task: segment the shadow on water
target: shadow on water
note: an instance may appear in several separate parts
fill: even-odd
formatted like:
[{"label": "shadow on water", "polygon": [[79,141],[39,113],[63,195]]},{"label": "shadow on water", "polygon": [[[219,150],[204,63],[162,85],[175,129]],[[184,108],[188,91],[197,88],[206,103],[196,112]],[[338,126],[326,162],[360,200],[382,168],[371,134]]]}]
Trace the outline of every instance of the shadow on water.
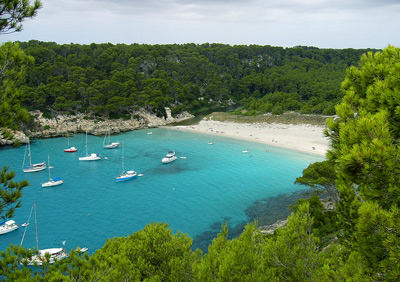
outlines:
[{"label": "shadow on water", "polygon": [[194,237],[193,242],[192,249],[201,249],[204,253],[208,253],[208,248],[212,241],[220,232],[224,224],[228,224],[229,231],[228,239],[234,238],[240,235],[247,224],[251,222],[258,221],[258,226],[269,225],[275,223],[276,221],[284,219],[288,217],[290,213],[289,205],[293,205],[301,198],[308,198],[312,193],[312,191],[308,189],[303,189],[289,194],[285,194],[258,200],[248,207],[245,212],[248,217],[248,221],[239,223],[234,226],[229,225],[231,218],[225,217],[223,222],[215,222],[208,227],[210,229]]}]

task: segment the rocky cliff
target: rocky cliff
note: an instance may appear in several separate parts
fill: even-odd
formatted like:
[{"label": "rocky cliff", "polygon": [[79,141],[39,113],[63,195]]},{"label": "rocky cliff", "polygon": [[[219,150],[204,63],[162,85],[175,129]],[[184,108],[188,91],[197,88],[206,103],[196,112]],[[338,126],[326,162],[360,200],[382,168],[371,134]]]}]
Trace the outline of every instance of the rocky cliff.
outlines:
[{"label": "rocky cliff", "polygon": [[140,129],[157,127],[166,125],[193,117],[194,116],[186,112],[179,115],[174,118],[169,114],[167,118],[160,118],[150,113],[143,111],[139,111],[131,115],[131,119],[104,119],[82,114],[74,115],[61,115],[51,118],[45,118],[40,111],[30,112],[34,118],[35,127],[24,130],[24,132],[18,131],[12,131],[8,133],[0,128],[0,145],[12,145],[16,143],[27,143],[28,138],[49,138],[61,136],[65,136],[69,134],[83,133],[87,132],[93,135],[103,135],[109,132],[112,134]]}]

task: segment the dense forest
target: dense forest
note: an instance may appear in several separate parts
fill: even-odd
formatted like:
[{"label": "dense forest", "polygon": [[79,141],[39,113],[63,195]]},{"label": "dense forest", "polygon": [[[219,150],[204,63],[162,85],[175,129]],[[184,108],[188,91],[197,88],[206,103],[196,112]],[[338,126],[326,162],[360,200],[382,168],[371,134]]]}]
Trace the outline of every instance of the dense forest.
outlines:
[{"label": "dense forest", "polygon": [[291,48],[252,45],[248,46],[234,46],[219,44],[148,45],[138,44],[92,44],[88,45],[68,44],[60,45],[50,42],[29,41],[19,43],[19,47],[29,56],[34,57],[34,63],[29,65],[26,70],[26,80],[22,83],[20,88],[23,93],[23,105],[29,109],[39,109],[45,112],[88,113],[112,118],[116,117],[127,116],[137,109],[144,109],[161,116],[165,115],[164,107],[171,107],[173,115],[187,110],[193,114],[202,110],[228,106],[233,104],[251,115],[269,112],[279,114],[288,111],[299,111],[303,113],[316,113],[330,115],[334,113],[334,107],[342,97],[340,85],[344,78],[348,67],[357,64],[361,55],[369,50],[347,49],[343,50],[323,49],[302,46]]}]

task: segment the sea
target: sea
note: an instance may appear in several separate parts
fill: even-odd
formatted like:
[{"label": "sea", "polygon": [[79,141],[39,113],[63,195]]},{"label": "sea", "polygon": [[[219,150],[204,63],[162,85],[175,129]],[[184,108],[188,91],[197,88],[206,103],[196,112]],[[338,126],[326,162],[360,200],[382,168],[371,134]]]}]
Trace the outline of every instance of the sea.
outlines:
[{"label": "sea", "polygon": [[[297,199],[311,193],[306,187],[293,183],[310,163],[323,160],[321,156],[221,136],[179,131],[166,128],[155,128],[132,131],[111,136],[111,141],[124,142],[124,155],[121,147],[114,149],[102,149],[104,137],[87,135],[87,152],[101,154],[101,161],[79,162],[78,158],[85,155],[85,134],[78,134],[68,138],[64,137],[31,140],[31,155],[33,164],[50,160],[52,178],[59,177],[65,181],[63,185],[43,189],[40,184],[49,180],[49,169],[32,173],[23,173],[22,168],[27,146],[0,148],[0,169],[5,165],[16,172],[15,181],[28,180],[30,185],[23,189],[22,206],[17,209],[13,218],[19,225],[18,230],[0,236],[0,251],[4,251],[11,244],[33,249],[38,242],[40,249],[61,247],[64,240],[66,248],[89,247],[88,253],[93,253],[104,245],[108,239],[127,236],[142,229],[153,221],[167,223],[174,233],[181,232],[193,238],[193,249],[199,248],[206,252],[208,246],[224,224],[228,225],[231,237],[238,236],[247,222],[258,221],[259,225],[271,224],[289,214],[288,204],[295,204]],[[132,180],[117,183],[115,179],[121,172],[123,158],[126,170],[135,170],[140,176]],[[162,164],[161,159],[171,150],[175,151],[178,160],[167,164]],[[64,153],[69,144],[79,150],[74,153]],[[34,201],[36,205],[37,238],[34,212],[29,218]],[[27,228],[21,225],[29,221]]]}]

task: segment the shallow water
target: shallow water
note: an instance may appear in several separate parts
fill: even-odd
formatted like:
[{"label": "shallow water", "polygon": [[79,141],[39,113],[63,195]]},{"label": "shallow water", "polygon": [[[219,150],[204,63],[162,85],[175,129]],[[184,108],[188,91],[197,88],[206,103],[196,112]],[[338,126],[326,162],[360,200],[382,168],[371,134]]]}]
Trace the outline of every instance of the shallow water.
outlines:
[{"label": "shallow water", "polygon": [[[195,239],[195,246],[205,247],[220,225],[228,221],[231,229],[241,228],[243,223],[258,217],[248,210],[254,207],[259,210],[260,200],[273,198],[276,203],[285,198],[279,195],[289,195],[305,188],[292,183],[310,163],[322,160],[321,156],[317,156],[255,143],[215,136],[164,129],[150,129],[130,132],[112,136],[110,141],[125,141],[125,170],[134,170],[144,175],[133,180],[116,183],[115,178],[121,171],[121,149],[102,149],[103,137],[88,136],[89,153],[100,153],[103,160],[92,162],[79,162],[78,157],[84,155],[85,136],[81,134],[70,138],[70,144],[78,148],[77,153],[64,153],[63,149],[67,148],[67,138],[59,138],[34,140],[31,145],[33,162],[46,161],[49,154],[52,167],[52,177],[61,177],[64,181],[63,185],[50,188],[42,188],[40,184],[48,180],[48,170],[34,173],[23,173],[22,169],[25,147],[0,149],[0,166],[7,165],[17,173],[16,180],[26,179],[30,181],[30,186],[23,189],[22,207],[17,209],[14,219],[20,224],[27,221],[33,202],[37,202],[38,235],[40,248],[60,247],[63,240],[67,241],[67,249],[87,246],[91,253],[102,247],[108,238],[126,236],[141,229],[150,222],[167,222],[175,232],[179,230]],[[10,244],[20,244],[24,230],[22,226],[19,230],[0,236],[0,250],[4,250]],[[36,246],[33,215],[22,246],[29,248]],[[168,164],[162,164],[161,160],[169,150],[175,150],[178,160]],[[272,218],[277,209],[271,208],[270,216],[268,210],[262,210],[262,216]]]}]

